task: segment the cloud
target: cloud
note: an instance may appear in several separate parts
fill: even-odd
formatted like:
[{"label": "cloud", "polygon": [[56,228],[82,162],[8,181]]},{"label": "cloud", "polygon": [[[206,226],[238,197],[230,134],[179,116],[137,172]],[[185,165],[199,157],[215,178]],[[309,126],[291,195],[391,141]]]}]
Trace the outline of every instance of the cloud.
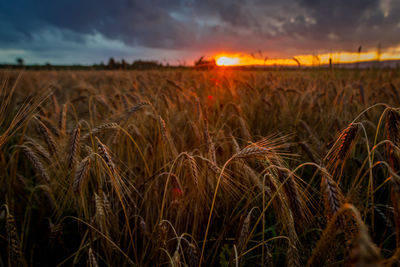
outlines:
[{"label": "cloud", "polygon": [[22,50],[40,60],[40,56],[47,53],[46,59],[53,57],[61,62],[66,58],[80,58],[83,50],[93,54],[86,60],[93,60],[97,57],[105,57],[102,53],[115,54],[125,57],[130,57],[134,54],[140,57],[158,56],[162,52],[173,55],[192,58],[201,54],[207,55],[221,51],[232,52],[251,52],[260,50],[270,55],[284,57],[290,57],[297,54],[324,51],[355,51],[360,44],[365,48],[375,48],[380,43],[385,47],[400,45],[400,0],[335,0],[329,1],[307,0],[283,0],[279,1],[265,0],[176,0],[168,1],[158,0],[140,1],[116,0],[112,1],[104,0],[61,0],[57,1],[45,0],[38,2],[27,0],[0,1],[0,51],[0,61],[4,61],[4,51],[18,51]]}]

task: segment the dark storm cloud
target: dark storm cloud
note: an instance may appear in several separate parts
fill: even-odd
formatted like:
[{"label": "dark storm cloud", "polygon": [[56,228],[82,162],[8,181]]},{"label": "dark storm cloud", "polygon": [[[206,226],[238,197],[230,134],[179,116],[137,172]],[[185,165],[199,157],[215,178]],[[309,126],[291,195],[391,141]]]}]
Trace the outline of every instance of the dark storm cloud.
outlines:
[{"label": "dark storm cloud", "polygon": [[299,5],[303,7],[311,18],[315,19],[315,23],[309,27],[302,27],[301,23],[292,25],[292,27],[287,27],[290,32],[304,34],[306,38],[310,38],[318,43],[331,41],[336,42],[341,45],[346,49],[352,44],[362,44],[368,46],[377,45],[379,42],[389,46],[398,44],[400,40],[400,18],[399,14],[400,1],[386,1],[389,5],[387,15],[382,8],[383,1],[369,0],[355,0],[351,1],[341,0],[324,1],[308,0],[298,0]]},{"label": "dark storm cloud", "polygon": [[[346,50],[353,51],[360,45],[371,48],[377,46],[379,42],[386,47],[399,45],[400,41],[400,1],[396,0],[389,1],[365,0],[334,0],[330,1],[308,0],[296,0],[270,1],[219,1],[214,8],[213,14],[221,19],[221,27],[220,32],[233,32],[224,36],[228,39],[235,34],[240,35],[233,38],[238,42],[243,44],[243,48],[251,49],[290,50],[296,50],[296,52],[322,50]],[[215,1],[199,1],[199,9],[202,14],[207,14],[207,8]],[[384,2],[387,2],[387,14],[382,7]]]},{"label": "dark storm cloud", "polygon": [[39,3],[35,1],[23,0],[14,0],[9,2],[2,2],[0,5],[0,19],[11,24],[9,29],[19,33],[15,38],[29,39],[34,34],[48,27],[53,27],[63,29],[67,29],[78,33],[91,34],[98,32],[111,39],[119,39],[130,45],[137,44],[153,47],[164,47],[179,48],[185,45],[190,37],[191,32],[187,26],[173,19],[168,13],[180,6],[179,1],[168,1],[169,5],[165,5],[165,1],[125,1],[121,0],[113,1],[104,0],[100,1],[60,0],[62,1],[43,0]]},{"label": "dark storm cloud", "polygon": [[335,0],[329,1],[307,0],[283,0],[279,1],[263,0],[175,0],[171,1],[161,0],[139,1],[117,0],[113,1],[105,0],[67,0],[52,1],[14,0],[0,2],[0,49],[19,49],[36,51],[50,49],[55,49],[53,40],[57,39],[64,51],[68,54],[68,44],[74,43],[84,47],[88,42],[88,36],[101,35],[105,40],[118,41],[129,47],[138,48],[166,49],[173,51],[196,51],[205,54],[222,50],[244,52],[260,50],[282,56],[316,51],[339,50],[354,51],[359,44],[368,47],[375,47],[380,43],[386,47],[399,45],[400,41],[400,0]]}]

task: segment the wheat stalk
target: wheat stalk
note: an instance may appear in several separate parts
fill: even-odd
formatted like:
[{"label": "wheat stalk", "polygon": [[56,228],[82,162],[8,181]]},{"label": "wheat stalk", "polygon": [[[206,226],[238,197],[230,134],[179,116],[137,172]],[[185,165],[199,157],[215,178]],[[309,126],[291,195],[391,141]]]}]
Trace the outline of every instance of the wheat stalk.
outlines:
[{"label": "wheat stalk", "polygon": [[208,125],[208,121],[205,117],[204,120],[204,137],[206,144],[209,156],[209,159],[214,163],[216,163],[216,159],[215,148],[214,144],[210,136],[209,131]]},{"label": "wheat stalk", "polygon": [[272,152],[268,149],[267,148],[256,145],[251,145],[249,146],[248,146],[239,151],[240,152],[236,154],[237,159],[238,158],[259,157],[260,157],[264,156],[270,152]]},{"label": "wheat stalk", "polygon": [[[387,137],[393,143],[387,145],[387,149],[389,156],[390,167],[392,168],[394,172],[398,171],[400,167],[398,150],[392,146],[400,146],[400,115],[397,111],[393,109],[389,109],[387,115],[386,123]],[[396,233],[396,241],[397,247],[400,247],[400,184],[395,175],[392,175],[391,178],[392,183],[391,194],[391,200],[393,204],[395,221]]]},{"label": "wheat stalk", "polygon": [[24,137],[25,141],[24,145],[28,146],[29,145],[30,145],[35,149],[39,156],[43,158],[47,163],[50,163],[51,161],[51,157],[47,150],[35,140],[29,137],[25,136]]},{"label": "wheat stalk", "polygon": [[232,142],[233,150],[237,155],[240,151],[240,147],[238,143],[237,142],[237,141],[233,135],[230,135]]},{"label": "wheat stalk", "polygon": [[323,170],[325,170],[323,174],[322,173],[321,183],[321,187],[323,194],[325,202],[325,206],[327,207],[327,211],[326,214],[328,218],[328,220],[339,210],[342,205],[343,199],[343,197],[338,185],[336,183],[327,173],[326,169]]},{"label": "wheat stalk", "polygon": [[17,231],[16,223],[12,214],[10,214],[7,205],[6,207],[7,214],[6,217],[6,227],[8,246],[8,262],[9,266],[26,266],[21,249]]},{"label": "wheat stalk", "polygon": [[100,125],[91,130],[91,132],[87,133],[84,136],[83,134],[82,140],[86,140],[91,135],[95,135],[105,130],[110,129],[115,129],[119,128],[118,124],[116,123],[106,123],[101,125]]},{"label": "wheat stalk", "polygon": [[64,134],[66,133],[66,126],[67,116],[68,106],[67,104],[63,104],[61,112],[60,111],[58,126],[60,131]]},{"label": "wheat stalk", "polygon": [[198,267],[199,265],[199,259],[198,250],[196,246],[192,243],[189,243],[188,246],[187,250],[188,256],[188,262],[187,262],[189,267]]},{"label": "wheat stalk", "polygon": [[199,174],[197,164],[193,156],[186,154],[187,160],[188,158],[188,163],[190,170],[192,176],[194,180],[196,186],[198,186],[199,180]]},{"label": "wheat stalk", "polygon": [[55,142],[49,129],[38,119],[37,120],[36,118],[38,131],[42,137],[45,141],[48,147],[49,151],[51,155],[55,154],[57,150],[56,149],[56,142]]},{"label": "wheat stalk", "polygon": [[281,183],[284,183],[283,186],[285,194],[289,201],[289,205],[291,210],[295,216],[299,221],[303,221],[307,220],[304,210],[305,209],[299,191],[297,187],[297,184],[294,179],[293,174],[289,174],[288,171],[281,169],[277,168],[278,178]]},{"label": "wheat stalk", "polygon": [[21,146],[21,148],[26,156],[32,164],[35,170],[39,173],[41,177],[45,182],[50,183],[50,179],[47,173],[39,159],[38,159],[36,155],[29,147],[25,146]]},{"label": "wheat stalk", "polygon": [[95,200],[96,214],[96,215],[101,218],[104,218],[105,216],[105,211],[103,199],[102,199],[96,192],[94,196]]},{"label": "wheat stalk", "polygon": [[253,209],[251,209],[248,213],[244,221],[243,222],[240,233],[237,243],[237,247],[239,254],[245,248],[244,246],[250,232],[250,225],[251,217]]},{"label": "wheat stalk", "polygon": [[78,166],[75,173],[73,185],[73,191],[76,193],[80,193],[82,189],[82,186],[88,176],[90,168],[91,160],[90,161],[90,156],[88,156],[81,161]]},{"label": "wheat stalk", "polygon": [[96,140],[98,144],[98,149],[100,154],[110,169],[111,171],[115,171],[116,169],[114,162],[112,160],[111,156],[107,147],[100,141],[98,137],[95,137]]},{"label": "wheat stalk", "polygon": [[79,148],[80,136],[80,124],[79,122],[73,131],[70,140],[69,150],[68,165],[69,168],[72,168],[75,164]]},{"label": "wheat stalk", "polygon": [[337,157],[340,161],[344,161],[351,149],[357,136],[358,129],[359,125],[355,123],[351,123],[343,132],[340,139],[340,145],[337,152]]},{"label": "wheat stalk", "polygon": [[93,252],[92,247],[90,247],[88,252],[88,256],[89,266],[92,267],[98,267],[98,264],[95,256]]},{"label": "wheat stalk", "polygon": [[142,101],[144,102],[140,102],[126,111],[127,115],[125,116],[128,118],[134,113],[144,107],[147,106],[151,105],[151,103],[147,101]]},{"label": "wheat stalk", "polygon": [[178,246],[175,251],[172,258],[172,267],[181,267],[182,265],[181,259],[179,251],[179,246]]},{"label": "wheat stalk", "polygon": [[312,162],[317,163],[317,161],[311,149],[307,143],[305,142],[299,142],[299,144],[303,151],[305,152]]},{"label": "wheat stalk", "polygon": [[168,144],[169,136],[168,138],[168,133],[166,128],[166,124],[164,120],[160,115],[159,117],[159,121],[161,133],[163,140],[164,144]]},{"label": "wheat stalk", "polygon": [[41,120],[44,124],[49,130],[52,134],[53,135],[58,138],[62,135],[61,134],[58,128],[58,126],[54,126],[52,120],[51,122],[48,118],[44,117],[41,117]]}]

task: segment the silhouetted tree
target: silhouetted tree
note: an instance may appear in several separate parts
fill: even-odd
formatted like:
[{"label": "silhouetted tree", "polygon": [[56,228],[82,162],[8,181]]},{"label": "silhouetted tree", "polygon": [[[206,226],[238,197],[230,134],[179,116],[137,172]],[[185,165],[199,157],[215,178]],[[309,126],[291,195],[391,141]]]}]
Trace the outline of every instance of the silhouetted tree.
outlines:
[{"label": "silhouetted tree", "polygon": [[152,69],[161,67],[162,65],[156,61],[149,61],[137,60],[133,62],[131,66],[134,69]]},{"label": "silhouetted tree", "polygon": [[128,66],[128,64],[123,58],[121,61],[121,69],[126,70]]},{"label": "silhouetted tree", "polygon": [[23,66],[24,64],[24,60],[21,58],[17,58],[16,61],[19,66]]},{"label": "silhouetted tree", "polygon": [[116,63],[114,59],[114,58],[111,57],[109,60],[107,65],[108,69],[115,69],[116,67]]},{"label": "silhouetted tree", "polygon": [[216,63],[215,59],[207,60],[204,59],[204,56],[201,56],[194,64],[196,68],[212,68],[216,67]]},{"label": "silhouetted tree", "polygon": [[195,61],[194,65],[197,66],[204,64],[203,63],[204,56],[202,56],[196,61]]}]

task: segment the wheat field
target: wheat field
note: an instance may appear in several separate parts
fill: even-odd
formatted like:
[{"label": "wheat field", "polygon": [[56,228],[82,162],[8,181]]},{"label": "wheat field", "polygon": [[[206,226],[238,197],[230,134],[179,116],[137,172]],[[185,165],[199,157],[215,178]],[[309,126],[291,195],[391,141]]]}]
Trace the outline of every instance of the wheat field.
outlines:
[{"label": "wheat field", "polygon": [[0,71],[0,266],[295,266],[400,266],[400,69],[380,69],[236,70],[220,68],[211,70],[87,71]]}]

